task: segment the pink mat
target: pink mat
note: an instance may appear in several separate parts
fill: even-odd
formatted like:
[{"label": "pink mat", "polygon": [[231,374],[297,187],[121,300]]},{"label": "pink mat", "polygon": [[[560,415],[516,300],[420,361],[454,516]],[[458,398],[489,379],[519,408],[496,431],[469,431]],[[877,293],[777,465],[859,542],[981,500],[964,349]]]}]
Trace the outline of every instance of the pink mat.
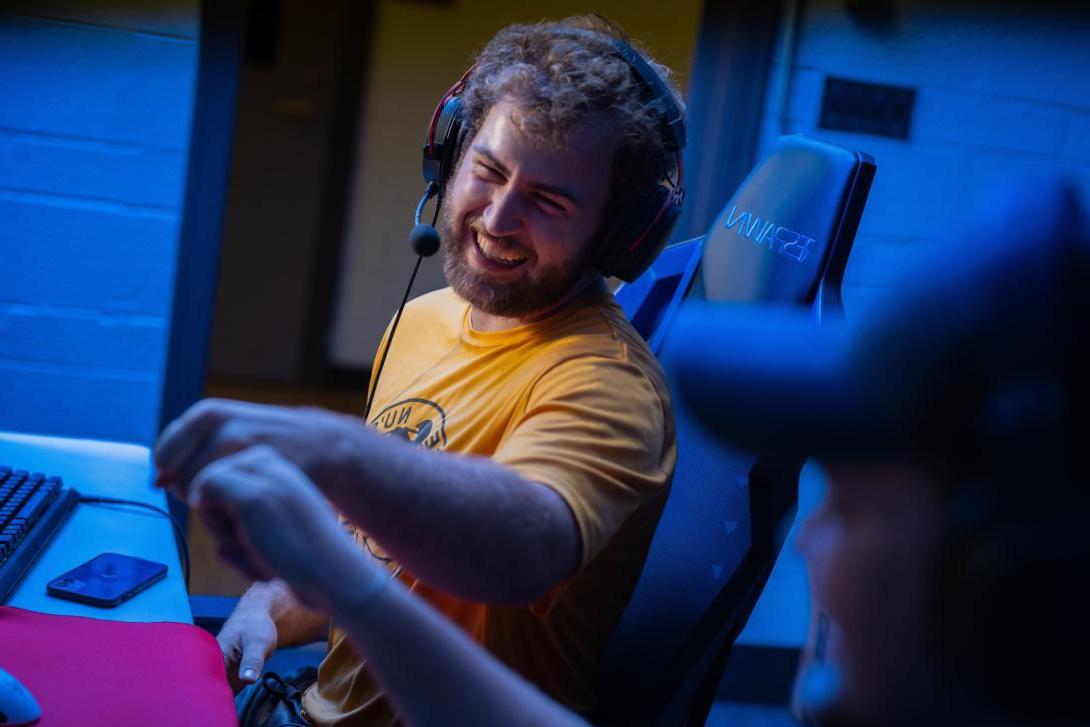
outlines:
[{"label": "pink mat", "polygon": [[169,622],[147,623],[117,622],[80,617],[48,615],[9,607],[0,607],[0,666],[18,678],[32,692],[42,709],[41,727],[59,727],[71,725],[132,725],[164,727],[237,725],[232,695],[226,680],[222,656],[214,637],[195,626]]}]

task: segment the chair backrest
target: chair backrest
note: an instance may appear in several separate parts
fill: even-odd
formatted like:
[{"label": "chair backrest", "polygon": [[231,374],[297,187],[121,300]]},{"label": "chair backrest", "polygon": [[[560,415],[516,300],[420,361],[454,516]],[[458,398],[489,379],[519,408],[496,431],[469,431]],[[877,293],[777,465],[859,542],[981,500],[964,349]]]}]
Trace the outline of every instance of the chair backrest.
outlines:
[{"label": "chair backrest", "polygon": [[663,250],[645,273],[632,283],[622,285],[615,290],[614,296],[635,328],[647,341],[653,352],[658,352],[669,328],[668,322],[673,318],[696,278],[703,253],[704,236],[669,245]]},{"label": "chair backrest", "polygon": [[[603,656],[599,676],[600,711],[593,718],[607,724],[704,724],[730,648],[753,608],[781,547],[795,508],[800,462],[778,462],[729,447],[709,434],[675,401],[679,458],[671,491],[638,582]],[[669,296],[652,284],[644,287],[661,306],[658,313],[641,306],[633,291],[617,290],[623,308],[658,327],[643,333],[659,350],[681,299],[689,294],[717,301],[810,305],[821,315],[839,307],[839,286],[875,170],[873,158],[804,136],[785,136],[746,179],[702,240],[689,241],[687,250],[702,249],[700,275],[657,276],[677,282]]]}]

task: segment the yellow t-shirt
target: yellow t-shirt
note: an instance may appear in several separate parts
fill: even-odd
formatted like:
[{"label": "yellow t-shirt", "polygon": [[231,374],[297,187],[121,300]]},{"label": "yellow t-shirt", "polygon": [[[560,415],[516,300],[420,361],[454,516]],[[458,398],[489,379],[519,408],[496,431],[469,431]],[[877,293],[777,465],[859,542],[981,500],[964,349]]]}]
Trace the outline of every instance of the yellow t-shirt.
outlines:
[{"label": "yellow t-shirt", "polygon": [[[499,332],[475,332],[469,323],[469,307],[448,288],[418,298],[405,309],[376,392],[369,425],[378,431],[407,439],[429,449],[486,456],[559,493],[574,513],[582,539],[582,565],[575,575],[530,607],[492,606],[460,600],[432,588],[403,572],[402,580],[512,668],[569,708],[585,713],[595,706],[592,682],[597,663],[637,579],[664,502],[676,460],[674,426],[666,384],[660,366],[608,292],[603,291],[540,321]],[[306,716],[317,725],[376,725],[397,723],[397,718],[342,629],[331,628],[329,652],[319,668],[318,681],[303,697]]]}]

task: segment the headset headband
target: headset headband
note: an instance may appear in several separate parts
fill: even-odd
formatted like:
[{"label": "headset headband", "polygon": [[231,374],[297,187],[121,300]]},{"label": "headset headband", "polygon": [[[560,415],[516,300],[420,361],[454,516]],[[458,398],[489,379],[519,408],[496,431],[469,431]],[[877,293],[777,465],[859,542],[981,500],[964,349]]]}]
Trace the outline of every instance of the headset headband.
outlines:
[{"label": "headset headband", "polygon": [[635,72],[649,94],[648,104],[656,110],[660,123],[660,133],[669,151],[679,152],[686,146],[686,133],[683,116],[672,95],[660,76],[651,67],[639,52],[625,41],[615,38],[611,43],[614,48]]}]

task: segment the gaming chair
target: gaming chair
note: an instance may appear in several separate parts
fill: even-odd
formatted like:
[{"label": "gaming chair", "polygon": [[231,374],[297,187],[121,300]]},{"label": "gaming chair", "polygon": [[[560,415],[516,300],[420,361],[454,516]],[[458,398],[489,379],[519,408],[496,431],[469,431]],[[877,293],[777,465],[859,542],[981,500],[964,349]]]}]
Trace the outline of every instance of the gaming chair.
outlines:
[{"label": "gaming chair", "polygon": [[[599,672],[600,709],[591,717],[600,724],[704,724],[734,640],[740,633],[766,581],[794,517],[800,462],[782,462],[731,448],[709,434],[675,401],[679,458],[671,490],[639,580],[604,653]],[[839,311],[841,280],[876,168],[873,157],[795,134],[781,138],[768,156],[752,171],[704,236],[666,248],[645,276],[616,290],[618,302],[657,353],[668,338],[671,320],[687,295],[722,302],[810,305],[818,317]]]}]

